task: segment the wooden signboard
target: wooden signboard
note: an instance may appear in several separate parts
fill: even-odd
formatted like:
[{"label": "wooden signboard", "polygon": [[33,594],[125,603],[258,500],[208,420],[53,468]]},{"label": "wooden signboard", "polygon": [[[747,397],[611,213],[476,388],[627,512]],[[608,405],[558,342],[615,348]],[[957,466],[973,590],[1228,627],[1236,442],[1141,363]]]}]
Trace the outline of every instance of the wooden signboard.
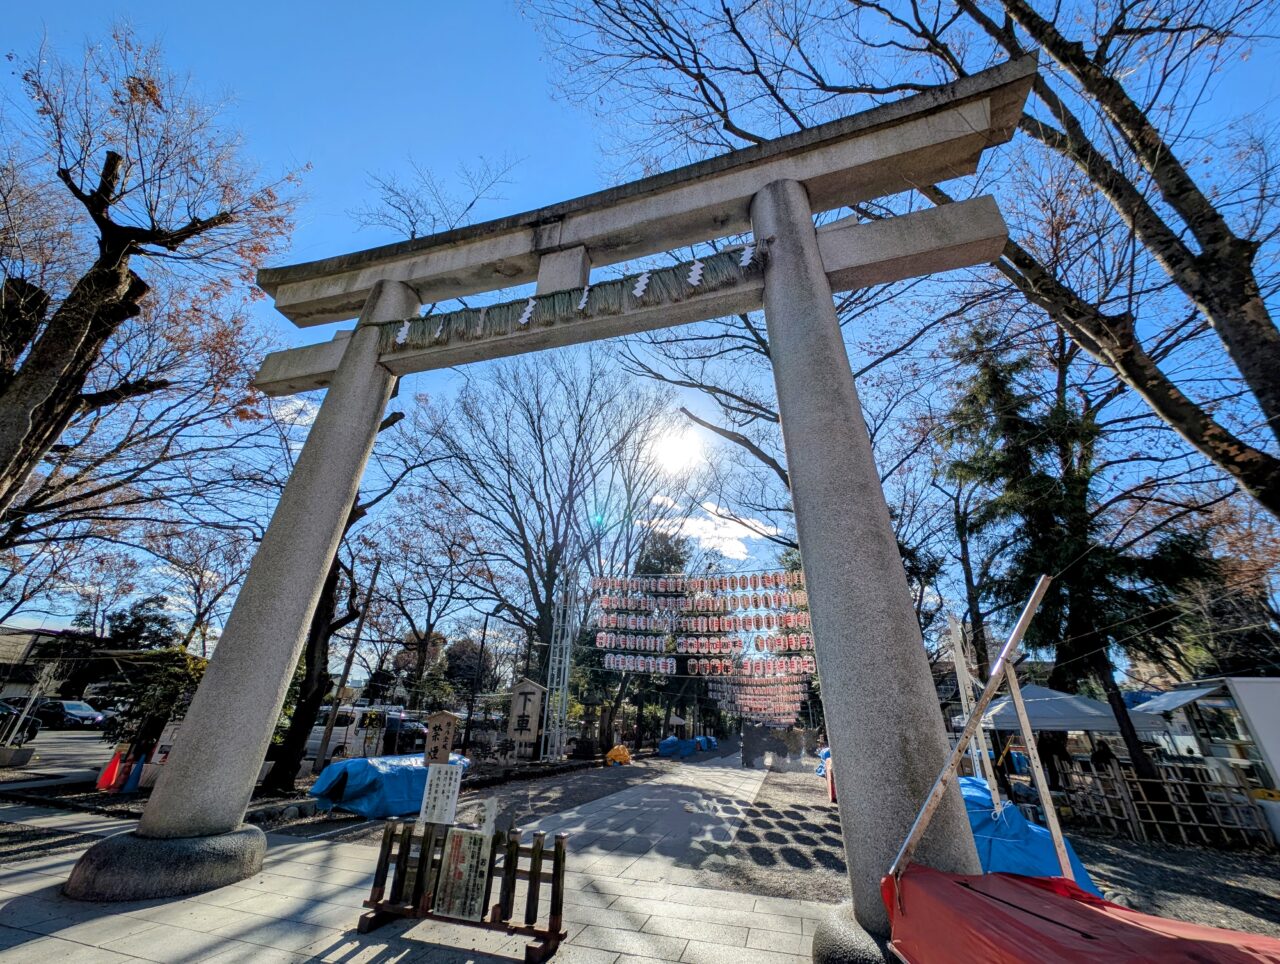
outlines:
[{"label": "wooden signboard", "polygon": [[459,717],[451,712],[441,711],[429,715],[425,722],[427,730],[425,745],[425,756],[427,764],[448,764]]},{"label": "wooden signboard", "polygon": [[531,756],[540,735],[542,703],[546,688],[526,678],[513,687],[509,715],[507,738],[516,744],[518,756]]},{"label": "wooden signboard", "polygon": [[454,827],[448,830],[444,845],[435,896],[434,912],[443,916],[481,922],[485,914],[485,899],[489,874],[489,859],[493,835]]},{"label": "wooden signboard", "polygon": [[[525,964],[539,964],[550,958],[567,935],[563,928],[564,880],[567,857],[567,833],[555,835],[550,872],[544,870],[546,833],[535,832],[531,846],[523,846],[521,830],[494,833],[427,824],[420,836],[411,822],[390,820],[386,823],[371,892],[363,905],[370,909],[358,920],[359,933],[366,933],[396,918],[431,919],[531,937],[525,949]],[[548,925],[538,927],[545,884],[549,885]],[[523,909],[516,905],[517,881],[527,882]],[[491,902],[495,882],[499,889],[497,900]]]}]

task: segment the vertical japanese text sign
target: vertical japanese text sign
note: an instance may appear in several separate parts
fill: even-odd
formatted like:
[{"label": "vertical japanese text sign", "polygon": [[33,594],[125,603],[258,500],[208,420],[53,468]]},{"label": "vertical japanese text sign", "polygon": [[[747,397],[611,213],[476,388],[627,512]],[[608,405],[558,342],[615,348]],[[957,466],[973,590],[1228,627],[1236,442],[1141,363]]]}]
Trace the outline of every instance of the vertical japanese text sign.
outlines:
[{"label": "vertical japanese text sign", "polygon": [[430,715],[426,719],[425,763],[430,764],[434,763],[441,764],[448,763],[459,717],[447,711],[441,711]]},{"label": "vertical japanese text sign", "polygon": [[528,679],[524,679],[513,688],[509,715],[508,738],[518,744],[532,744],[538,739],[541,721],[541,707],[544,687]]}]

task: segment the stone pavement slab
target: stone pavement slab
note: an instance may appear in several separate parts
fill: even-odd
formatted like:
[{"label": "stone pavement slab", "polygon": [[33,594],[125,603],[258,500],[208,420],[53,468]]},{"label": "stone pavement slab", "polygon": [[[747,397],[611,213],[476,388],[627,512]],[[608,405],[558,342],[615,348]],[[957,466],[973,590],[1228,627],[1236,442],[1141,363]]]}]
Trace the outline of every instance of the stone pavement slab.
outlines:
[{"label": "stone pavement slab", "polygon": [[[232,886],[180,899],[103,905],[67,900],[59,892],[77,856],[63,853],[0,867],[0,964],[58,961],[109,964],[116,962],[299,964],[306,961],[336,964],[496,964],[523,960],[524,937],[431,921],[399,921],[362,936],[354,930],[371,882],[376,848],[366,843],[340,843],[271,834],[263,872]],[[764,779],[761,771],[742,771],[719,759],[695,761],[656,779],[541,820],[528,829],[570,833],[570,871],[566,873],[565,929],[570,936],[553,960],[559,964],[641,964],[658,961],[715,964],[798,964],[809,959],[813,923],[827,910],[826,905],[691,886],[701,847],[733,836]],[[0,821],[67,829],[100,836],[132,828],[130,821],[11,805],[0,807]]]}]

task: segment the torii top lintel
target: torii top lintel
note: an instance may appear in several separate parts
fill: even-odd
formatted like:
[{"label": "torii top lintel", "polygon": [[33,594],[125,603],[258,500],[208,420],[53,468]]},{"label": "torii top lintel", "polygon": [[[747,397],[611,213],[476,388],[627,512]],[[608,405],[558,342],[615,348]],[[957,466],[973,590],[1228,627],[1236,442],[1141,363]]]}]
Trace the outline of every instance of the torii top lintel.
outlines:
[{"label": "torii top lintel", "polygon": [[784,178],[804,183],[815,213],[972,173],[984,149],[1011,139],[1037,68],[1034,55],[1001,64],[948,85],[758,145],[540,209],[434,235],[301,264],[261,270],[257,281],[284,315],[301,327],[355,318],[375,282],[384,279],[409,283],[425,303],[513,286],[536,280],[545,256],[574,251],[584,267],[616,263],[749,230],[750,200],[763,185]]}]

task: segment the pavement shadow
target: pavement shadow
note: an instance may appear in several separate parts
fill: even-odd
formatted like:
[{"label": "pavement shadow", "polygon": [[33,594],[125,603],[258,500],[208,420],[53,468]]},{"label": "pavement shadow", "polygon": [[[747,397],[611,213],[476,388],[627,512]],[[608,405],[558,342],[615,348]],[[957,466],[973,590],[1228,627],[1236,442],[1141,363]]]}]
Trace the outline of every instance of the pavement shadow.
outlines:
[{"label": "pavement shadow", "polygon": [[[121,903],[101,904],[73,900],[61,894],[61,882],[56,882],[25,894],[0,894],[0,953],[50,937],[58,937],[61,933],[75,928],[92,933],[96,925],[127,915],[129,911],[153,907],[168,902],[162,899]],[[77,943],[87,943],[82,939]]]},{"label": "pavement shadow", "polygon": [[312,955],[304,960],[322,961],[326,964],[404,964],[421,962],[433,964],[510,964],[523,959],[523,948],[511,954],[499,954],[426,940],[403,937],[351,934],[336,938],[327,946],[320,948],[311,947]]}]

